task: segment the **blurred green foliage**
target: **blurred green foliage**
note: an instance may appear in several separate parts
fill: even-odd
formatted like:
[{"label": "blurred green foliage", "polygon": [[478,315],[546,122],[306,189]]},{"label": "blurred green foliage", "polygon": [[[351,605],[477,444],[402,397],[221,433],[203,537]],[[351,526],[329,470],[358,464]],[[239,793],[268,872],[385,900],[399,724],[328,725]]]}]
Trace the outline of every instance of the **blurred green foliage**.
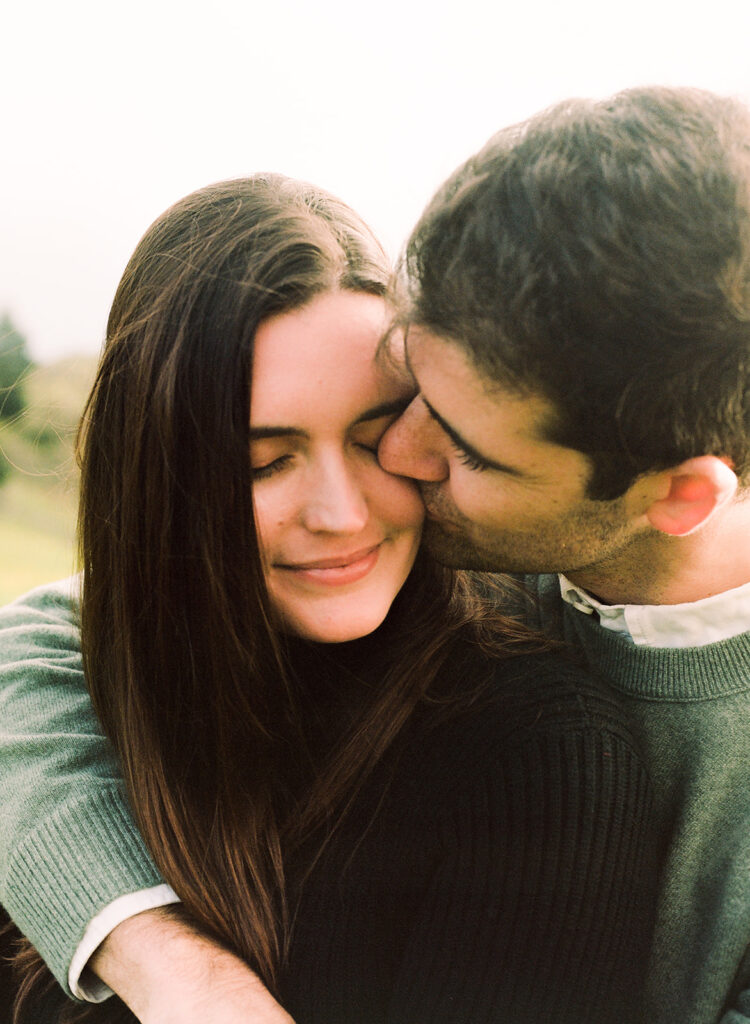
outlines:
[{"label": "blurred green foliage", "polygon": [[23,412],[26,405],[24,381],[32,365],[27,349],[26,340],[13,323],[7,312],[0,317],[0,420],[10,421]]},{"label": "blurred green foliage", "polygon": [[0,461],[7,468],[0,485],[0,605],[34,586],[68,575],[76,569],[75,546],[75,527],[78,475],[74,454],[74,443],[79,419],[94,376],[96,362],[93,358],[69,358],[51,365],[33,366],[28,361],[22,379],[22,391],[14,412],[0,415]]},{"label": "blurred green foliage", "polygon": [[[16,328],[7,312],[0,317],[0,422],[12,422],[22,413],[26,405],[26,399],[24,387],[24,380],[32,365],[27,349],[26,339]],[[11,466],[0,449],[0,485],[10,476]]]}]

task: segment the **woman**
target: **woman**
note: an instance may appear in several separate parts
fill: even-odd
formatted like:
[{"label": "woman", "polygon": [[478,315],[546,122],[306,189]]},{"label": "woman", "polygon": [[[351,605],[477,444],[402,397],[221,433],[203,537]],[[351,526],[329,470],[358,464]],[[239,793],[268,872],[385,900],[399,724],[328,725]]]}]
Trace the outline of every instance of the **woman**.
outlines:
[{"label": "woman", "polygon": [[410,397],[408,385],[375,355],[387,322],[388,263],[371,234],[349,209],[325,193],[278,176],[261,176],[202,189],[173,206],[145,233],[126,270],[112,306],[104,355],[82,422],[80,532],[84,571],[81,616],[83,661],[94,707],[118,758],[139,829],[160,870],[197,924],[251,964],[297,1022],[585,1021],[633,1020],[650,934],[653,845],[649,827],[650,787],[625,719],[607,691],[521,629],[501,620],[470,578],[441,569],[418,551],[422,507],[412,483],[386,474],[376,461],[379,439]]}]

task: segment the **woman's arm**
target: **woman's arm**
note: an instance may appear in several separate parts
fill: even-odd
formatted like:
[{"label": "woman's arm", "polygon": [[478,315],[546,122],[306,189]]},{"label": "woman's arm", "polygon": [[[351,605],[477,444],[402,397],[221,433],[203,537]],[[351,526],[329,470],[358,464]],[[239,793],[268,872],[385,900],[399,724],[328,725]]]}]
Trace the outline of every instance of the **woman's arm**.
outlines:
[{"label": "woman's arm", "polygon": [[[100,729],[83,678],[77,617],[77,579],[36,589],[0,611],[0,902],[38,950],[67,994],[70,965],[92,920],[123,896],[148,890],[163,882],[133,822],[113,751]],[[149,1008],[182,1005],[189,990],[197,1003],[201,991],[220,1021],[290,1022],[288,1017],[243,963],[202,937],[178,918],[155,910],[117,924],[91,963],[101,978],[133,1005],[145,1006],[144,1021],[167,1020]],[[180,976],[174,965],[188,960],[192,956],[190,975]],[[239,1017],[237,999],[241,991],[244,1010]],[[208,1020],[204,1012],[193,1019]]]}]

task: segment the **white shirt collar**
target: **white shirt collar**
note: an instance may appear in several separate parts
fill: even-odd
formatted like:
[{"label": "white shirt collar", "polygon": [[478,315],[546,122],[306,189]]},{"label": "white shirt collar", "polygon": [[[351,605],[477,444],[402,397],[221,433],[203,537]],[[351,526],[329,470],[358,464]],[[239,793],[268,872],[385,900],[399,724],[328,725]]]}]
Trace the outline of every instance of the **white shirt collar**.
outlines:
[{"label": "white shirt collar", "polygon": [[563,576],[559,575],[562,599],[585,614],[597,613],[602,627],[625,635],[637,645],[653,647],[683,648],[703,646],[739,635],[750,630],[750,582],[739,587],[695,602],[669,605],[605,605]]}]

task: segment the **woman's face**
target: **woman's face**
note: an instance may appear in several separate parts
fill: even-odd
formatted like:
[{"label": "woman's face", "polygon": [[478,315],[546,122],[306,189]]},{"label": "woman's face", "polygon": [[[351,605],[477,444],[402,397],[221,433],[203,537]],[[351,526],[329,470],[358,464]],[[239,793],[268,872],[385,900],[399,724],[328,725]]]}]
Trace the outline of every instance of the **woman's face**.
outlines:
[{"label": "woman's face", "polygon": [[420,538],[423,508],[414,483],[387,473],[377,463],[378,440],[410,397],[404,386],[374,361],[375,351],[387,321],[387,307],[381,298],[361,293],[338,291],[325,293],[298,310],[273,317],[262,323],[255,336],[251,405],[251,461],[253,469],[255,513],[270,597],[286,628],[303,637],[324,642],[341,642],[369,634],[381,624],[412,566]]}]

